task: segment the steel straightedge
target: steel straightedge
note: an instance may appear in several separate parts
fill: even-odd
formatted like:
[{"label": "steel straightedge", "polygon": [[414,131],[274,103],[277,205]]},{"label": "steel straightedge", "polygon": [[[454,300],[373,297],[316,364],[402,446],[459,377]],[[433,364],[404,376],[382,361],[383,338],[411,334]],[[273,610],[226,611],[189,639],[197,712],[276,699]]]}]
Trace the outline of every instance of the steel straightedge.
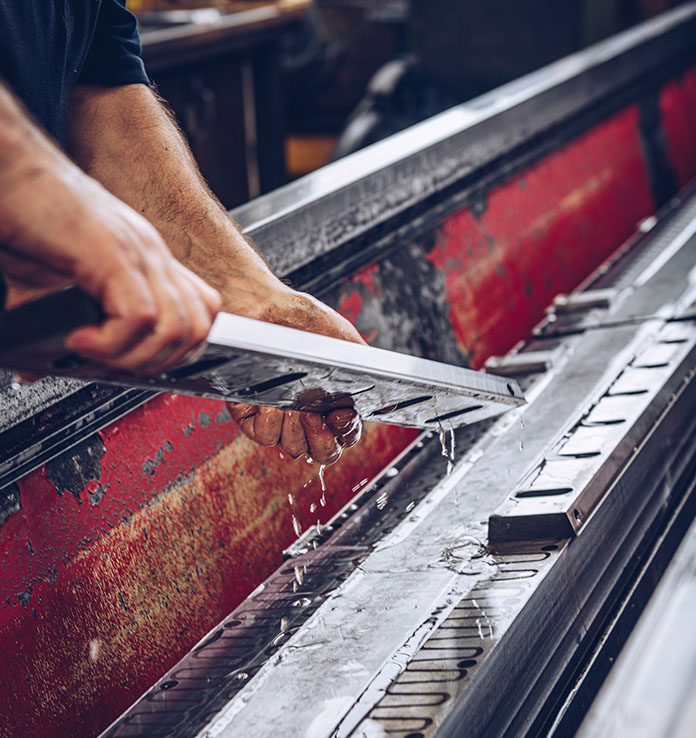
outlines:
[{"label": "steel straightedge", "polygon": [[[567,335],[553,367],[529,382],[531,402],[521,415],[524,427],[514,418],[503,418],[464,445],[462,458],[448,479],[434,473],[429,460],[438,455],[438,441],[423,439],[423,449],[396,463],[390,487],[382,486],[368,502],[386,510],[406,495],[408,515],[374,545],[375,508],[361,508],[355,513],[367,526],[347,518],[317,549],[304,549],[207,637],[104,735],[111,737],[150,735],[154,725],[164,736],[230,736],[284,733],[342,737],[423,735],[521,736],[543,721],[559,697],[555,690],[593,647],[616,598],[631,582],[636,566],[683,501],[696,459],[696,387],[683,359],[696,346],[696,325],[668,325],[669,317],[691,312],[696,295],[688,275],[696,257],[696,235],[678,250],[640,286],[601,306],[616,322],[631,315],[656,315],[653,320]],[[628,368],[650,338],[664,338],[667,331],[680,354],[662,375],[661,412],[653,417],[630,461],[605,481],[607,494],[576,539],[513,544],[494,551],[483,547],[484,517],[503,493],[529,472],[530,459],[546,457],[574,418],[582,418],[589,398],[601,396]],[[660,226],[650,236],[658,243],[652,258],[674,241],[674,230]],[[680,222],[696,218],[696,201],[690,201]],[[633,255],[636,262],[651,245],[648,239]],[[427,490],[423,498],[412,497],[414,487]]]},{"label": "steel straightedge", "polygon": [[[54,372],[78,378],[219,400],[275,407],[285,410],[327,412],[341,408],[353,408],[364,420],[416,428],[458,427],[496,416],[525,402],[516,380],[403,354],[226,313],[217,315],[200,357],[194,362],[154,376],[138,376],[86,360],[64,349],[64,337],[75,325],[74,316],[79,324],[99,321],[92,314],[100,312],[92,298],[79,288],[71,287],[0,314],[0,366],[40,374]],[[42,323],[49,315],[64,318],[44,331]]]}]

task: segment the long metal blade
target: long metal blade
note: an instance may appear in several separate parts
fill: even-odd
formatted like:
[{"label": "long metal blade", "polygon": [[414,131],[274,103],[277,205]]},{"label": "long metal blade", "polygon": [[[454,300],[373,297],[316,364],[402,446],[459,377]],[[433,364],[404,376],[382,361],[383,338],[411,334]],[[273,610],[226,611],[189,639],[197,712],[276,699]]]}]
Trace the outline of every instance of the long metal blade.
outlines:
[{"label": "long metal blade", "polygon": [[[59,309],[65,328],[48,336],[33,328],[38,316],[47,316],[46,305],[30,313],[22,308],[0,315],[0,367],[38,374],[54,375],[281,408],[322,412],[341,407],[354,407],[362,418],[385,423],[425,428],[456,427],[495,416],[524,403],[524,396],[515,380],[279,326],[231,314],[220,313],[212,327],[204,353],[196,362],[153,377],[139,376],[109,368],[66,353],[62,339],[65,333],[80,322],[78,303],[67,305],[72,300],[84,300],[84,295],[66,289]],[[56,314],[56,303],[47,314]]]}]

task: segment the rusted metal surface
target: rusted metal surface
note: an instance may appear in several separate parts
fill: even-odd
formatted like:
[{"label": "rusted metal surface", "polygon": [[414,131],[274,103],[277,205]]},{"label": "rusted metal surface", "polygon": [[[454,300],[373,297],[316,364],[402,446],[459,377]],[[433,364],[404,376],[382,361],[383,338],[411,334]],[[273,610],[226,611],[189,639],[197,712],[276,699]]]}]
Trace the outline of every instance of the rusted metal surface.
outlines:
[{"label": "rusted metal surface", "polygon": [[[22,479],[13,491],[12,505],[0,533],[3,566],[0,588],[0,644],[6,680],[17,685],[27,684],[26,691],[4,692],[0,700],[0,726],[4,735],[92,736],[194,642],[280,564],[282,548],[294,540],[293,511],[303,528],[333,515],[362,479],[375,473],[408,442],[414,431],[368,427],[369,458],[358,448],[326,472],[326,507],[319,505],[322,494],[315,466],[280,458],[277,450],[259,448],[238,434],[223,403],[179,397],[158,397],[80,446]],[[286,495],[292,491],[298,504],[292,509]],[[308,512],[312,501],[318,506],[314,514]]]},{"label": "rusted metal surface", "polygon": [[556,294],[572,290],[631,234],[639,221],[653,212],[654,206],[638,131],[639,113],[633,105],[489,193],[480,203],[466,208],[447,218],[437,231],[416,243],[408,244],[379,263],[372,264],[327,294],[370,340],[381,346],[409,351],[448,362],[465,362],[478,369],[489,356],[506,352],[532,329]]}]

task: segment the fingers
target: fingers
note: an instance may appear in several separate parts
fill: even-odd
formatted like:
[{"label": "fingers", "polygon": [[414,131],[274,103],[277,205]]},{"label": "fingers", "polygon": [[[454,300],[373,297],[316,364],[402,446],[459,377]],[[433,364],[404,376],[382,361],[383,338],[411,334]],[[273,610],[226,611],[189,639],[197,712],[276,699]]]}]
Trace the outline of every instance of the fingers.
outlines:
[{"label": "fingers", "polygon": [[229,403],[228,408],[233,418],[238,424],[243,433],[256,442],[265,446],[278,445],[282,451],[294,458],[298,458],[306,454],[313,462],[323,464],[332,464],[340,458],[343,448],[355,445],[361,436],[362,424],[359,417],[352,409],[342,409],[333,411],[325,418],[319,414],[291,411],[282,411],[275,408]]},{"label": "fingers", "polygon": [[259,407],[255,416],[255,420],[253,430],[254,438],[260,445],[269,446],[275,446],[279,441],[281,437],[281,433],[284,423],[283,412],[277,408],[265,407]]},{"label": "fingers", "polygon": [[349,408],[342,408],[330,412],[326,417],[326,423],[329,428],[343,447],[349,448],[355,445],[360,439],[362,432],[362,422],[358,414],[353,410]]},{"label": "fingers", "polygon": [[233,418],[237,423],[244,434],[248,437],[254,440],[254,429],[255,417],[259,407],[247,404],[227,403],[228,410]]},{"label": "fingers", "polygon": [[304,427],[300,419],[300,413],[293,411],[288,411],[284,413],[283,426],[279,445],[284,452],[296,459],[310,452]]},{"label": "fingers", "polygon": [[313,461],[323,464],[332,464],[340,458],[343,447],[332,431],[327,425],[325,420],[321,415],[313,413],[301,413],[300,418],[305,434],[309,451],[309,455]]},{"label": "fingers", "polygon": [[228,408],[233,418],[238,424],[243,433],[256,442],[265,446],[276,446],[280,440],[284,424],[284,413],[276,408],[266,407],[261,407],[245,404],[228,403]]},{"label": "fingers", "polygon": [[103,305],[108,317],[101,326],[80,328],[68,337],[67,346],[91,359],[107,363],[114,367],[150,374],[157,373],[180,363],[205,340],[220,303],[218,294],[171,258],[161,277],[154,279],[151,271],[142,275],[132,272],[112,278],[107,282]]}]

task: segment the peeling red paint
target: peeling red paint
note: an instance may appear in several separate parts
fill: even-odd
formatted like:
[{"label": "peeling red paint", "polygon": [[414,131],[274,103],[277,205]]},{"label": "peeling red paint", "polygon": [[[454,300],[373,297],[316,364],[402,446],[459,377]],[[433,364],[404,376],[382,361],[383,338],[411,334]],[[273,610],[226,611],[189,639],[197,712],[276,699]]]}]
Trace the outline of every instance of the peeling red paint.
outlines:
[{"label": "peeling red paint", "polygon": [[480,367],[489,355],[505,353],[538,322],[554,295],[573,289],[632,233],[638,221],[654,210],[638,135],[638,110],[632,106],[564,147],[491,193],[485,211],[477,217],[470,209],[463,210],[444,222],[438,244],[429,257],[437,268],[444,271],[451,323],[463,350],[470,356],[473,367]]},{"label": "peeling red paint", "polygon": [[353,323],[354,323],[362,311],[363,299],[360,293],[356,289],[356,291],[345,292],[342,297],[338,307],[339,312],[340,312]]},{"label": "peeling red paint", "polygon": [[[99,732],[281,563],[281,550],[295,539],[287,493],[293,491],[295,513],[304,527],[330,518],[352,495],[351,488],[364,477],[374,475],[414,437],[415,431],[367,425],[365,442],[371,453],[352,448],[326,474],[326,504],[310,514],[310,505],[322,498],[316,466],[280,457],[277,450],[259,447],[240,435],[219,402],[176,396],[159,396],[102,432],[105,448],[100,481],[90,480],[79,496],[59,495],[42,468],[21,479],[22,507],[0,530],[0,548],[5,564],[0,575],[0,653],[5,664],[3,675],[7,681],[27,688],[0,692],[0,733],[4,736],[91,736]],[[87,493],[99,484],[107,490],[98,505],[89,505]],[[100,642],[96,661],[92,641]]]},{"label": "peeling red paint", "polygon": [[381,291],[381,285],[379,281],[379,264],[371,264],[355,274],[354,280],[366,287],[374,296],[378,297]]}]

